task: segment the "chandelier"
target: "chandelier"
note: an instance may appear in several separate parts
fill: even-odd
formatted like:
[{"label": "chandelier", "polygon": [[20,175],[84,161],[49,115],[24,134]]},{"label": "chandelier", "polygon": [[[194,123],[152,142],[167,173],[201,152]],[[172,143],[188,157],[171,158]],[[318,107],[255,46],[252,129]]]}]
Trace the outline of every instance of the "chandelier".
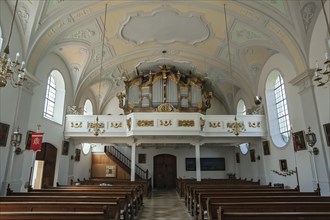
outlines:
[{"label": "chandelier", "polygon": [[[316,68],[314,77],[314,81],[318,82],[320,84],[316,85],[320,87],[328,83],[330,79],[330,61],[328,52],[326,52],[325,55],[324,70],[322,70],[319,66],[317,62],[316,64]],[[322,1],[322,7],[324,14],[328,32],[328,33],[330,37],[330,29],[329,24],[326,13],[323,0]],[[330,49],[330,39],[327,39],[327,42]]]},{"label": "chandelier", "polygon": [[[107,5],[106,3],[105,8],[104,23],[102,40],[101,59],[100,69],[99,84],[99,106],[101,103],[101,91],[100,93],[101,87],[101,76],[103,69],[104,48],[105,36],[106,21],[107,9]],[[89,132],[91,132],[96,136],[97,136],[105,132],[104,126],[105,127],[103,122],[99,122],[99,119],[97,115],[96,120],[94,123],[90,123],[89,128]]]},{"label": "chandelier", "polygon": [[94,123],[89,123],[89,132],[93,133],[96,137],[97,136],[105,132],[104,126],[105,127],[103,122],[99,122],[99,119],[97,115],[96,120]]},{"label": "chandelier", "polygon": [[7,44],[4,50],[4,54],[3,55],[0,59],[0,88],[6,86],[8,80],[14,88],[20,87],[22,84],[24,80],[26,80],[25,76],[26,72],[25,63],[23,60],[21,63],[18,60],[20,54],[18,53],[17,52],[16,57],[14,61],[11,60],[9,56],[9,45],[11,38],[12,33],[13,25],[15,18],[18,2],[18,0],[16,0],[16,2],[12,20],[10,28],[10,33],[9,35]]}]

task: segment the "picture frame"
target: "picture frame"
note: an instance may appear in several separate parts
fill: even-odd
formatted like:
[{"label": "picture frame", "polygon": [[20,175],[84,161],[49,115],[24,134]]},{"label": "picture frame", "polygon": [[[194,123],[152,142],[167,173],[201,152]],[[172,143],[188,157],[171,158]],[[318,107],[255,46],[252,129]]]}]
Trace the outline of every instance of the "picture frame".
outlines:
[{"label": "picture frame", "polygon": [[106,171],[105,176],[108,177],[116,177],[116,172],[117,168],[116,170],[116,165],[107,165],[106,167]]},{"label": "picture frame", "polygon": [[305,132],[304,130],[300,130],[302,131],[295,132],[292,134],[294,150],[295,152],[297,151],[306,150],[307,148],[305,137]]},{"label": "picture frame", "polygon": [[[220,157],[218,158],[200,158],[200,165],[201,171],[213,171],[226,170],[225,162],[225,158]],[[185,163],[186,167],[186,171],[196,171],[196,158],[184,158],[186,159]]]},{"label": "picture frame", "polygon": [[330,146],[330,123],[326,123],[328,124],[324,124],[323,126],[326,140],[328,146]]},{"label": "picture frame", "polygon": [[32,133],[35,131],[28,130],[26,136],[25,148],[26,150],[30,150],[31,145]]},{"label": "picture frame", "polygon": [[283,159],[281,159],[280,161],[279,159],[280,171],[287,172],[288,171],[287,160]]},{"label": "picture frame", "polygon": [[267,140],[265,141],[262,142],[262,143],[264,155],[270,155],[270,150],[269,141]]},{"label": "picture frame", "polygon": [[250,151],[250,158],[251,162],[256,162],[255,151],[256,150],[252,149]]},{"label": "picture frame", "polygon": [[143,164],[147,163],[146,162],[146,154],[138,154],[138,163]]},{"label": "picture frame", "polygon": [[62,146],[62,155],[68,155],[69,149],[69,141],[63,141]]},{"label": "picture frame", "polygon": [[80,161],[81,149],[75,149],[75,161],[78,162]]},{"label": "picture frame", "polygon": [[7,142],[8,138],[9,130],[10,126],[9,124],[1,123],[0,121],[0,147],[6,147]]},{"label": "picture frame", "polygon": [[238,151],[236,154],[236,163],[240,163],[240,153]]},{"label": "picture frame", "polygon": [[185,163],[186,171],[196,171],[196,159],[194,158],[185,158]]}]

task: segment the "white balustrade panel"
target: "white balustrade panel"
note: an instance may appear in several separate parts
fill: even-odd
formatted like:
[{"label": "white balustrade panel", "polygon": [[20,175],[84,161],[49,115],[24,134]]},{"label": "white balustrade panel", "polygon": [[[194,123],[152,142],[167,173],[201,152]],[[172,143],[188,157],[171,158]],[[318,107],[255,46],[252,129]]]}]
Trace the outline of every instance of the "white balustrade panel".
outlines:
[{"label": "white balustrade panel", "polygon": [[[235,115],[205,115],[198,113],[178,113],[172,112],[170,113],[133,113],[126,115],[99,115],[99,123],[102,123],[101,130],[104,129],[103,137],[127,137],[136,135],[153,136],[189,136],[212,137],[233,137],[237,136],[233,132],[233,125],[238,125],[242,123],[239,129],[239,137],[264,137],[267,133],[267,129],[264,115],[248,115],[238,116],[235,124]],[[75,137],[84,137],[95,136],[92,132],[89,131],[89,124],[94,124],[97,116],[83,115],[66,115],[65,136],[66,138]]]}]

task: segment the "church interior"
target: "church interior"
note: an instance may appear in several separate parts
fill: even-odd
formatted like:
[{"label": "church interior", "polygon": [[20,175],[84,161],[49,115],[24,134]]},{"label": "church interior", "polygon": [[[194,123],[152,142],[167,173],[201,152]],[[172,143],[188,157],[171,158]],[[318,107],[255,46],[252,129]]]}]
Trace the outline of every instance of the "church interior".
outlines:
[{"label": "church interior", "polygon": [[[76,203],[80,197],[112,193],[125,200],[84,200],[77,210],[92,211],[100,206],[96,201],[108,204],[108,208],[94,213],[71,213],[72,217],[53,212],[57,219],[294,219],[329,219],[330,191],[330,0],[71,0],[1,0],[0,8],[0,219],[30,219],[10,212],[19,211],[12,203],[24,201],[33,193],[49,193],[51,200],[28,201],[45,212],[40,203],[52,203],[53,209],[64,210],[57,202],[69,202],[51,196],[66,197],[69,192],[76,195]],[[253,196],[264,190],[265,195],[243,211],[213,199],[212,194],[219,194],[228,191],[226,198],[234,203],[235,192]],[[252,212],[257,203],[271,203],[273,208],[255,216]],[[282,194],[278,201],[289,203],[278,208],[269,190],[280,190]],[[32,219],[47,219],[38,213]],[[184,215],[175,216],[179,209],[184,210]],[[148,211],[156,209],[156,203],[160,209],[155,214]],[[301,196],[297,205],[295,197]],[[289,218],[287,212],[295,213]]]}]

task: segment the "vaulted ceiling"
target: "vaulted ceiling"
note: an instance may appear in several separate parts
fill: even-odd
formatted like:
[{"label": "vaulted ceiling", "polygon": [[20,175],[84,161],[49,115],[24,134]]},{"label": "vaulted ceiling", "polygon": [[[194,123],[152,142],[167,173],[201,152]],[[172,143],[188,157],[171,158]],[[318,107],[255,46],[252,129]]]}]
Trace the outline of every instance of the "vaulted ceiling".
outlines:
[{"label": "vaulted ceiling", "polygon": [[[119,91],[124,91],[123,77],[130,78],[135,77],[138,71],[147,71],[163,64],[175,66],[183,73],[190,72],[206,80],[207,84],[229,112],[234,110],[233,101],[237,92],[241,90],[252,101],[257,92],[258,80],[262,69],[268,58],[277,53],[282,53],[292,62],[299,74],[306,68],[306,59],[313,25],[321,8],[321,1],[315,0],[202,0],[111,0],[105,1],[89,0],[49,0],[45,1],[27,0],[20,0],[18,10],[21,32],[24,38],[30,73],[34,72],[39,64],[48,53],[54,53],[61,57],[69,69],[76,104],[92,94],[95,104],[98,98],[99,81],[101,77],[101,94],[102,102],[98,108],[102,109]],[[105,25],[105,45],[103,53],[103,71],[100,67],[102,55],[102,41],[104,21]],[[12,9],[15,1],[7,0]],[[105,16],[106,4],[107,8],[106,21]],[[225,9],[227,16],[227,23],[225,19]],[[231,55],[229,60],[228,49]],[[226,29],[228,24],[228,36]]]}]

